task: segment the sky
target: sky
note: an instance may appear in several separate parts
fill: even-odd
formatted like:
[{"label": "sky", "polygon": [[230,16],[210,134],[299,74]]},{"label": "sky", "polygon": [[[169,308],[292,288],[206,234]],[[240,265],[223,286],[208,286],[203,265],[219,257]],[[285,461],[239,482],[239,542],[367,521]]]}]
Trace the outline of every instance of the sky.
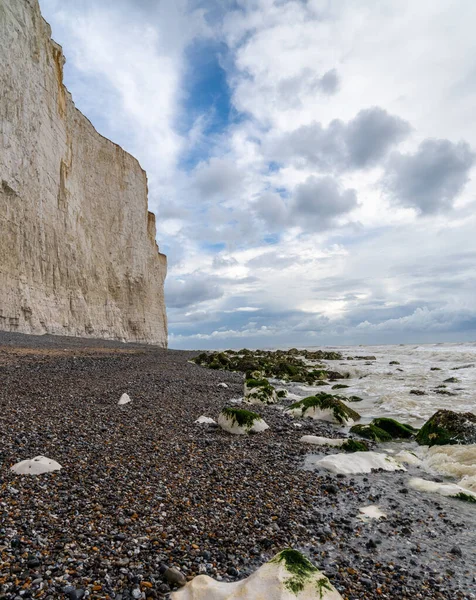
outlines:
[{"label": "sky", "polygon": [[200,349],[476,341],[476,121],[473,114],[476,103],[476,2],[467,0],[173,0],[40,0],[41,9],[66,57],[65,81],[77,106],[101,132],[138,158],[149,177],[149,208],[157,214],[157,242],[169,259],[166,286],[170,348]]}]

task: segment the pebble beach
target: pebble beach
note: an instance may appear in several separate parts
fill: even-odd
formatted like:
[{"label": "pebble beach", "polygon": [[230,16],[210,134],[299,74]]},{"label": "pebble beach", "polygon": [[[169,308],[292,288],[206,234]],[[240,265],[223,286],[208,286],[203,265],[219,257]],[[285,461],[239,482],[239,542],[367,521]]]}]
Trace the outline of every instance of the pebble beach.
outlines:
[{"label": "pebble beach", "polygon": [[[176,567],[189,580],[202,572],[221,581],[234,581],[246,577],[283,548],[298,548],[327,575],[344,599],[450,599],[467,600],[476,598],[476,507],[450,498],[424,494],[408,487],[408,473],[384,473],[348,476],[327,474],[304,467],[311,450],[298,441],[302,435],[338,437],[340,433],[329,423],[307,419],[298,427],[275,406],[254,406],[270,428],[259,435],[233,436],[212,425],[194,423],[202,415],[216,419],[222,408],[243,395],[243,374],[207,369],[189,362],[198,352],[163,350],[151,347],[93,340],[0,333],[0,600],[82,598],[125,600],[131,598],[168,598],[175,584],[164,576],[164,567]],[[37,476],[21,476],[10,471],[12,464],[41,454],[60,463],[62,470]],[[377,504],[387,515],[385,519],[363,521],[358,509]],[[117,401],[126,392],[133,401],[120,407]]]}]

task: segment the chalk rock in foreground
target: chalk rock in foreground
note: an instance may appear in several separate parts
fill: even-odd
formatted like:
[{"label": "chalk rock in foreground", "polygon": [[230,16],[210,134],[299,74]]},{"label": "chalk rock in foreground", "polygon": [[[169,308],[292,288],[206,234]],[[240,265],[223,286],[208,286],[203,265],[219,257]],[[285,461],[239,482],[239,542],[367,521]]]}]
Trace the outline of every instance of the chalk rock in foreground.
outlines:
[{"label": "chalk rock in foreground", "polygon": [[128,394],[127,393],[123,393],[118,403],[118,405],[124,405],[129,403],[132,401]]},{"label": "chalk rock in foreground", "polygon": [[56,471],[62,469],[62,466],[57,462],[42,455],[30,459],[24,460],[12,466],[11,469],[14,473],[25,475],[36,475]]},{"label": "chalk rock in foreground", "polygon": [[246,410],[235,408],[224,408],[218,418],[218,425],[224,430],[230,433],[240,435],[251,433],[256,433],[261,432],[269,428],[265,421],[257,414]]},{"label": "chalk rock in foreground", "polygon": [[217,387],[220,387],[226,389],[230,386],[224,382],[222,382],[217,384]]},{"label": "chalk rock in foreground", "polygon": [[315,466],[322,468],[337,474],[354,474],[369,473],[373,470],[379,469],[392,472],[395,471],[407,471],[404,467],[391,457],[381,453],[373,452],[355,452],[351,454],[340,454],[330,455],[316,461]]},{"label": "chalk rock in foreground", "polygon": [[322,573],[305,557],[295,550],[288,549],[281,552],[246,579],[233,583],[218,582],[207,576],[203,575],[197,576],[183,588],[171,595],[172,600],[319,600],[342,600],[342,597],[332,585],[326,576]]}]

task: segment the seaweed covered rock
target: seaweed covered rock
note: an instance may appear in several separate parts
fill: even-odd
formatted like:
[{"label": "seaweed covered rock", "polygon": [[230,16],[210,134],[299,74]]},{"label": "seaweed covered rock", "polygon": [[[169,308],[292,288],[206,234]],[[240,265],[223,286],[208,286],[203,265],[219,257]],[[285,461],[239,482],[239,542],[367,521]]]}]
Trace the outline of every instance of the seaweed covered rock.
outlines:
[{"label": "seaweed covered rock", "polygon": [[349,387],[348,385],[342,384],[334,384],[331,389],[345,389]]},{"label": "seaweed covered rock", "polygon": [[394,439],[408,439],[414,437],[418,432],[418,430],[409,425],[401,423],[394,419],[383,417],[374,419],[371,424],[386,432]]},{"label": "seaweed covered rock", "polygon": [[435,446],[433,445],[476,444],[476,415],[470,412],[464,413],[458,413],[447,410],[439,410],[425,423],[416,436],[416,440],[420,445]]},{"label": "seaweed covered rock", "polygon": [[360,436],[367,439],[377,442],[384,442],[392,440],[392,436],[384,430],[378,427],[371,423],[372,424],[361,424],[355,425],[351,427],[350,432]]},{"label": "seaweed covered rock", "polygon": [[329,371],[323,366],[306,364],[301,357],[281,351],[256,351],[242,350],[237,353],[223,352],[203,352],[195,357],[192,362],[207,368],[241,372],[245,373],[247,378],[259,379],[272,377],[286,381],[290,381],[312,385],[317,382],[328,379],[333,381],[337,379],[343,379],[346,375],[333,371]]},{"label": "seaweed covered rock", "polygon": [[342,450],[349,452],[365,452],[369,451],[369,445],[365,442],[360,440],[356,440],[352,438],[348,438],[341,446]]},{"label": "seaweed covered rock", "polygon": [[350,425],[360,419],[360,415],[355,411],[342,402],[342,400],[333,395],[322,392],[319,394],[305,398],[293,404],[288,408],[287,412],[293,416],[302,417],[309,417],[318,420],[328,421],[345,426]]},{"label": "seaweed covered rock", "polygon": [[244,387],[244,402],[251,404],[274,404],[277,400],[277,395],[274,387],[265,379],[246,379]]},{"label": "seaweed covered rock", "polygon": [[231,407],[229,408],[224,408],[218,418],[218,425],[224,430],[230,433],[238,435],[243,435],[249,433],[256,433],[261,432],[269,428],[265,421],[256,413],[242,409]]},{"label": "seaweed covered rock", "polygon": [[275,600],[342,600],[342,597],[332,585],[327,577],[322,573],[301,553],[292,549],[285,549],[261,567],[246,579],[235,582],[218,582],[205,575],[200,575],[191,580],[186,586],[171,595],[172,600],[255,600],[263,598]]}]

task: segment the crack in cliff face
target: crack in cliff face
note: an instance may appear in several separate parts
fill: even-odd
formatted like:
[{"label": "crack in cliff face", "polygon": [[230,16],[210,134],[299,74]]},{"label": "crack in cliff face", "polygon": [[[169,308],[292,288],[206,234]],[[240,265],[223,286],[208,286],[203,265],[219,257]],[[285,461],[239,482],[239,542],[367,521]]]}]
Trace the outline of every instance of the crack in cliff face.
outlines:
[{"label": "crack in cliff face", "polygon": [[38,1],[0,0],[0,89],[7,91],[0,98],[0,274],[0,329],[24,332],[99,337],[167,346],[167,329],[163,285],[166,272],[166,257],[158,252],[154,214],[147,212],[147,179],[138,162],[120,147],[101,136],[76,108],[63,82],[64,57],[60,46],[50,39],[51,29],[41,16]]},{"label": "crack in cliff face", "polygon": [[63,82],[63,71],[65,59],[62,52],[62,48],[52,40],[51,41],[52,50],[55,69],[57,84],[57,88],[58,92],[57,101],[58,112],[61,118],[64,118],[66,114],[66,94]]}]

